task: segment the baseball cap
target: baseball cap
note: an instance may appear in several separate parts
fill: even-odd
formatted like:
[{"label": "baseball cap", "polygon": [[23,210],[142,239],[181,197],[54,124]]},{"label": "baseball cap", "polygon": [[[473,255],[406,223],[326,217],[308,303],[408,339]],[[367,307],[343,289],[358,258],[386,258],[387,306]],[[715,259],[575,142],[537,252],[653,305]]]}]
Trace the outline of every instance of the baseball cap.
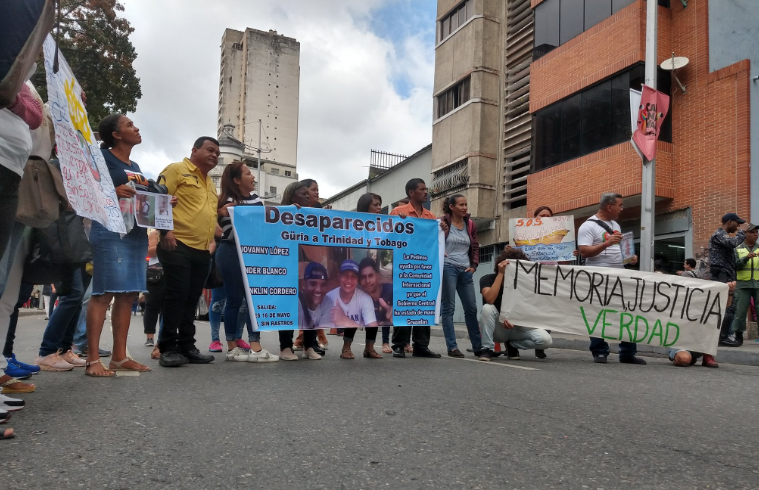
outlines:
[{"label": "baseball cap", "polygon": [[315,262],[310,262],[306,267],[304,273],[304,279],[316,279],[327,280],[328,277],[326,268],[322,264]]},{"label": "baseball cap", "polygon": [[344,261],[343,262],[340,268],[340,272],[351,271],[357,274],[358,276],[359,272],[359,268],[358,264],[354,261],[349,259]]},{"label": "baseball cap", "polygon": [[759,229],[759,225],[755,224],[749,224],[747,230],[745,231],[753,231]]},{"label": "baseball cap", "polygon": [[746,222],[746,221],[742,219],[735,213],[726,213],[722,218],[722,222],[725,223],[732,220],[732,221],[736,221],[738,224],[742,224]]}]

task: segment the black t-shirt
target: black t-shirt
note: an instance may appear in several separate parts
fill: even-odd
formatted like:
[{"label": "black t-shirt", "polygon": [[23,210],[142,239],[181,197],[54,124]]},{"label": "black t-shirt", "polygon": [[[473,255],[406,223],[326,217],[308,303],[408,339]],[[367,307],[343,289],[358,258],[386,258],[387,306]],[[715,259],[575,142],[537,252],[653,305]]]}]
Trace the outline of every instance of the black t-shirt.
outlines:
[{"label": "black t-shirt", "polygon": [[[130,181],[134,183],[136,189],[142,191],[148,191],[148,180],[143,174],[137,163],[132,161],[130,165],[120,160],[108,149],[102,149],[101,151],[105,160],[114,188],[126,184]],[[147,229],[139,227],[135,224],[134,228],[130,231],[129,235],[147,234]]]},{"label": "black t-shirt", "polygon": [[[492,287],[498,274],[493,273],[483,276],[480,280],[480,292],[482,289]],[[497,297],[493,304],[500,312],[501,309],[501,305],[503,294],[503,284],[502,284]]]}]

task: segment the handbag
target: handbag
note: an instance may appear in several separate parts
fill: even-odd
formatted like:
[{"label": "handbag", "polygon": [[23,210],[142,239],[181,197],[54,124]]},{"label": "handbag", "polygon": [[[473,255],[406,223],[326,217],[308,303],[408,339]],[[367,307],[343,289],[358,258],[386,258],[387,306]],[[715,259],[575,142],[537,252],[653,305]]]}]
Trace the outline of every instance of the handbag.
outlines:
[{"label": "handbag", "polygon": [[41,158],[33,156],[29,158],[24,169],[23,176],[18,188],[19,200],[16,216],[16,220],[25,225],[35,228],[46,228],[56,221],[68,208],[69,204],[65,191],[60,170],[49,164]]},{"label": "handbag", "polygon": [[211,261],[211,265],[209,274],[205,281],[204,288],[207,289],[214,289],[223,286],[223,280],[219,271],[216,263],[215,256],[212,256]]},{"label": "handbag", "polygon": [[146,270],[146,283],[154,285],[160,283],[163,278],[164,274],[163,268],[160,266],[149,266]]}]

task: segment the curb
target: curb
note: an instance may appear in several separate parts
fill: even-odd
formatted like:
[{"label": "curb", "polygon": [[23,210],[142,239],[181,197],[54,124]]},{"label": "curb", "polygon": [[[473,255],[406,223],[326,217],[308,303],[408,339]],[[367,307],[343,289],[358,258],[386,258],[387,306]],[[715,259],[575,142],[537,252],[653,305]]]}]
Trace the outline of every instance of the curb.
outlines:
[{"label": "curb", "polygon": [[[759,345],[751,347],[731,348],[720,347],[715,357],[718,362],[722,363],[755,366],[759,366]],[[552,348],[575,350],[588,352],[589,342],[586,338],[554,333],[552,336],[553,340]],[[639,344],[637,353],[642,357],[667,357],[668,351],[665,347],[644,345]],[[456,339],[468,339],[468,333],[465,328],[455,327]],[[445,337],[441,328],[431,328],[431,337]],[[619,342],[609,342],[611,353],[617,353]],[[747,344],[755,344],[752,340]]]}]

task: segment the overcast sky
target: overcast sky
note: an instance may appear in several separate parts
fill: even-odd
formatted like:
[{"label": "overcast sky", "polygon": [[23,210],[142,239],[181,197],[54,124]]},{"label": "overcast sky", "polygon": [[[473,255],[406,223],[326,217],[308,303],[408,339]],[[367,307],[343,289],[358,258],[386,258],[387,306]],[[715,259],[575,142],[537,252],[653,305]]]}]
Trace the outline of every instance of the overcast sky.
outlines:
[{"label": "overcast sky", "polygon": [[226,27],[243,31],[247,27],[266,31],[273,29],[300,42],[301,77],[298,168],[300,178],[315,178],[319,183],[322,197],[327,197],[367,177],[370,148],[410,155],[431,142],[432,91],[434,60],[435,0],[251,0],[163,0],[159,2],[140,0],[121,0],[126,10],[122,13],[136,29],[131,38],[138,55],[135,66],[144,93],[132,117],[143,135],[143,143],[134,149],[132,156],[145,172],[154,176],[166,165],[188,156],[194,138],[201,135],[216,135],[221,38]]}]

